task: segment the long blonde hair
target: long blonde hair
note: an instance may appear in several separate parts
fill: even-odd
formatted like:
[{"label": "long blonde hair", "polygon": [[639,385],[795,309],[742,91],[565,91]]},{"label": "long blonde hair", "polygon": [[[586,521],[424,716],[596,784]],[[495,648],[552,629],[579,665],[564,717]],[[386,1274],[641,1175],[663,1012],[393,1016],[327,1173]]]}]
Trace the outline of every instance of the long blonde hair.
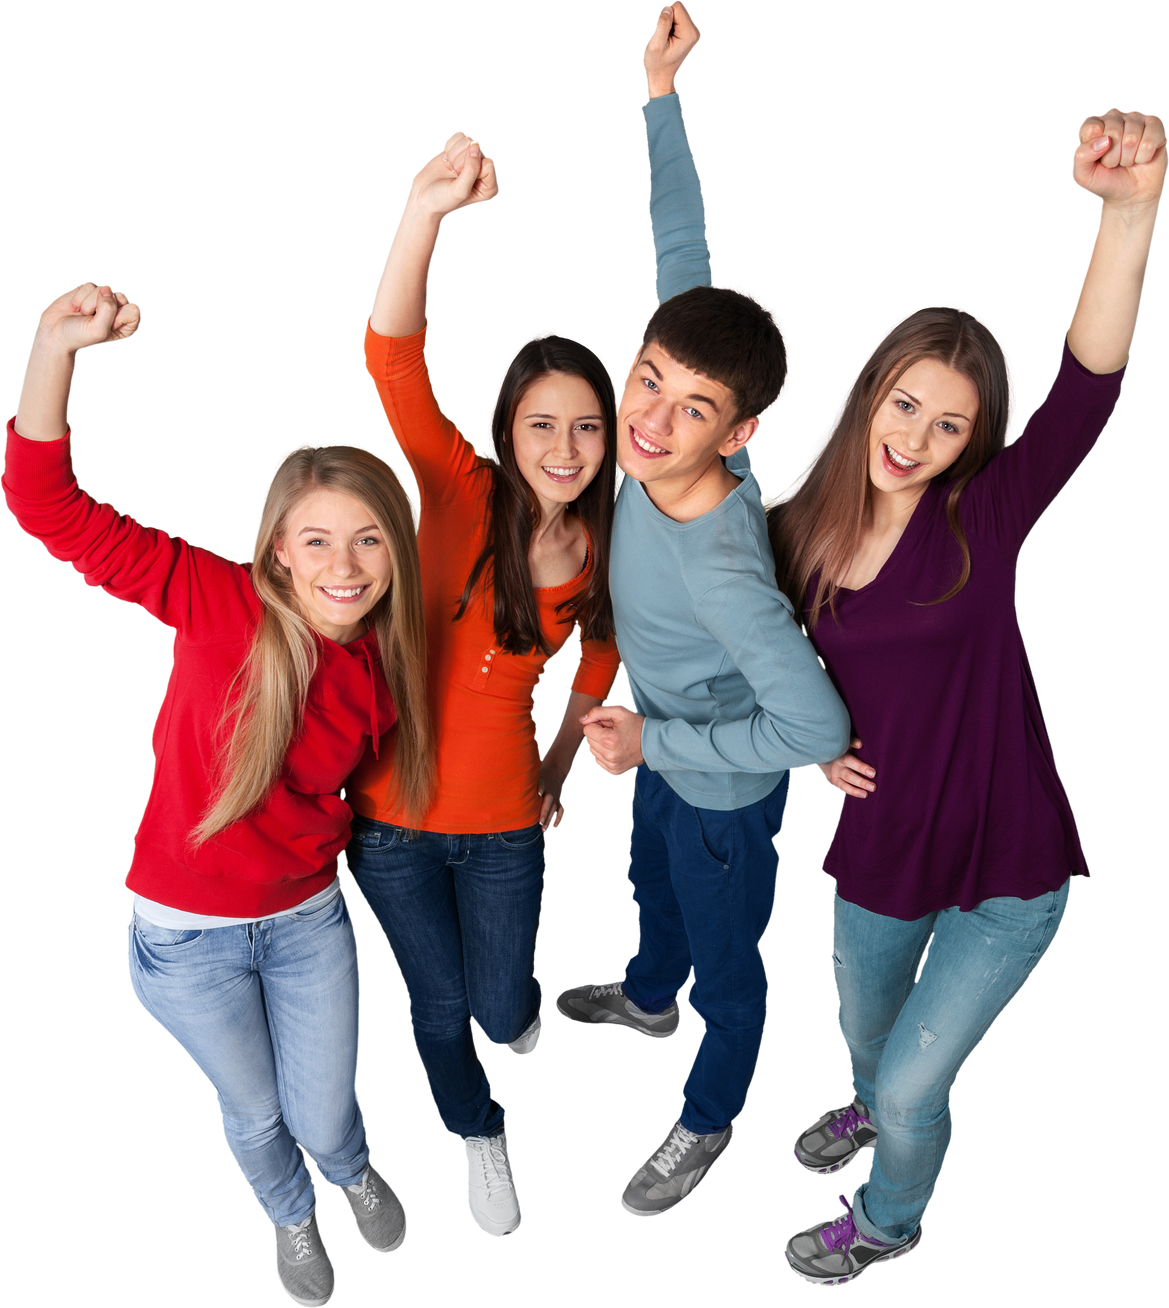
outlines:
[{"label": "long blonde hair", "polygon": [[1008,376],[1002,350],[988,329],[967,313],[942,306],[919,310],[894,328],[869,359],[854,385],[835,430],[798,490],[788,499],[767,508],[767,520],[779,588],[791,598],[797,618],[813,632],[825,609],[834,614],[834,600],[859,544],[869,493],[869,442],[873,417],[906,369],[922,359],[935,359],[968,378],[978,391],[979,407],[969,442],[957,460],[939,476],[939,483],[948,487],[946,515],[963,560],[951,588],[929,604],[949,601],[966,585],[971,573],[971,554],[959,517],[961,495],[971,480],[1004,446],[1009,404]]},{"label": "long blonde hair", "polygon": [[318,639],[296,600],[290,572],[275,556],[293,508],[309,493],[325,488],[361,501],[386,539],[392,564],[392,585],[367,616],[378,638],[384,675],[397,712],[395,762],[390,788],[411,819],[421,818],[430,800],[434,782],[435,748],[426,693],[426,644],[420,571],[411,506],[393,470],[370,452],[345,445],[295,450],[280,466],[269,489],[258,534],[251,577],[263,610],[248,654],[228,690],[223,714],[218,786],[192,838],[198,845],[244,816],[265,800],[282,767],[289,745],[302,724],[307,694],[318,663]]}]

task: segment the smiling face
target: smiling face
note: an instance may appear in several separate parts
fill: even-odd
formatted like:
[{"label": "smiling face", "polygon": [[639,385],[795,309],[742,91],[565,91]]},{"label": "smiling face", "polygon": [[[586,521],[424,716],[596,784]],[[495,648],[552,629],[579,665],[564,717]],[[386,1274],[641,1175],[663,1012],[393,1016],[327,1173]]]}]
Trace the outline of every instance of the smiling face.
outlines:
[{"label": "smiling face", "polygon": [[316,489],[299,501],[288,515],[282,539],[277,541],[276,558],[290,571],[295,593],[306,619],[322,635],[343,645],[365,632],[364,618],[388,591],[392,581],[392,561],[384,533],[375,524],[368,508],[356,499],[333,490]]},{"label": "smiling face", "polygon": [[641,348],[627,379],[619,409],[617,446],[619,466],[626,474],[644,483],[674,481],[680,486],[696,482],[712,471],[725,472],[717,456],[731,454],[745,442],[757,427],[757,418],[738,419],[734,395],[726,386],[679,364],[654,341]]},{"label": "smiling face", "polygon": [[979,409],[979,396],[973,381],[934,358],[917,361],[902,374],[872,419],[869,437],[869,478],[874,489],[887,493],[898,493],[915,488],[919,495],[925,484],[952,466],[968,445]]},{"label": "smiling face", "polygon": [[545,375],[532,383],[521,397],[512,426],[512,445],[518,469],[537,495],[546,511],[577,499],[599,472],[606,454],[606,432],[601,407],[590,384],[580,376],[558,372]]}]

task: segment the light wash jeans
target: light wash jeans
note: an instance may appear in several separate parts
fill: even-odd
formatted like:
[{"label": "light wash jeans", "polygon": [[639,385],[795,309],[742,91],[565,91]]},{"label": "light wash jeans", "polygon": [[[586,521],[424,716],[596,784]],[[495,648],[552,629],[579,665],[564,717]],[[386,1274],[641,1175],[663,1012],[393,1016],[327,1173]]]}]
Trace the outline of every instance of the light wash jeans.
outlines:
[{"label": "light wash jeans", "polygon": [[[835,969],[840,1002],[840,1023],[851,1053],[856,1094],[869,1109],[879,1134],[870,1179],[854,1195],[854,1221],[864,1235],[898,1245],[915,1233],[934,1188],[950,1138],[949,1091],[960,1067],[1046,951],[1062,919],[1068,892],[1067,882],[1059,890],[1028,900],[1009,897],[989,898],[967,913],[952,908],[908,922],[868,911],[836,897],[835,906]],[[918,982],[913,978],[932,933],[933,940]]]},{"label": "light wash jeans", "polygon": [[269,1218],[278,1225],[298,1224],[314,1212],[315,1194],[297,1140],[332,1184],[349,1185],[358,1183],[369,1159],[364,1128],[354,1089],[358,1022],[358,977],[354,936],[342,895],[313,913],[289,915],[261,922],[199,931],[164,929],[135,916],[130,928],[129,970],[141,1003],[186,1049],[218,1090],[228,1144]]}]

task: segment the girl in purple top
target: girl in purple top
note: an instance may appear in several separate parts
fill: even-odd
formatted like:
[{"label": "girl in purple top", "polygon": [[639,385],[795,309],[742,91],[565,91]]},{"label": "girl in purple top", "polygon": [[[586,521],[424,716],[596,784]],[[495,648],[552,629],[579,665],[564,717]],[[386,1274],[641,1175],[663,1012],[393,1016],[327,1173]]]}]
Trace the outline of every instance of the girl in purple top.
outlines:
[{"label": "girl in purple top", "polygon": [[[851,1105],[825,1114],[798,1139],[795,1155],[810,1171],[835,1172],[867,1144],[876,1146],[872,1171],[842,1218],[801,1231],[786,1246],[791,1267],[808,1280],[836,1284],[914,1247],[950,1136],[949,1089],[961,1065],[1048,947],[1065,909],[1069,875],[1088,873],[1071,811],[1058,776],[1014,611],[1015,561],[1027,533],[1091,448],[1115,405],[1132,335],[1166,162],[1165,129],[1157,118],[1115,111],[1083,123],[1073,171],[1078,183],[1104,200],[1099,235],[1053,389],[1018,441],[1004,449],[1009,390],[1002,352],[989,332],[969,315],[952,309],[923,309],[898,326],[878,348],[858,379],[834,434],[797,494],[768,514],[779,583],[794,603],[852,717],[851,751],[823,770],[848,797],[824,868],[836,878],[835,951],[841,1025],[851,1053],[856,1094]],[[919,980],[914,977],[931,934],[934,940]]]}]

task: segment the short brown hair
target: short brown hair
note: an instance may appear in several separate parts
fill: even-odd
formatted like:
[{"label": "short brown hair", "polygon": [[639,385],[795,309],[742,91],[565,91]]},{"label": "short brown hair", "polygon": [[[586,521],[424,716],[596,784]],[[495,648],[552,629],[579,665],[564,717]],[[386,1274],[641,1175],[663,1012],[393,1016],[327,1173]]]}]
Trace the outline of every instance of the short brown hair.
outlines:
[{"label": "short brown hair", "polygon": [[770,314],[751,298],[729,289],[696,286],[662,303],[648,322],[642,346],[656,343],[678,363],[727,387],[733,394],[736,407],[735,422],[761,414],[778,396],[786,375],[786,353],[782,337]]}]

